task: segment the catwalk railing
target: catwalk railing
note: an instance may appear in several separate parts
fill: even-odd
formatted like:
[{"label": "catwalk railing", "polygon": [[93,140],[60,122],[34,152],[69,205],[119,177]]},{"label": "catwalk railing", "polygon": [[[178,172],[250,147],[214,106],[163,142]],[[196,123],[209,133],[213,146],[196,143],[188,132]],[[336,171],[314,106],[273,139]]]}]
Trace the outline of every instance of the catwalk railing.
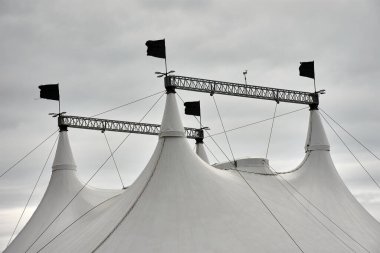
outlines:
[{"label": "catwalk railing", "polygon": [[300,91],[281,89],[266,87],[234,83],[218,81],[196,78],[171,75],[165,76],[165,86],[167,90],[180,89],[208,93],[211,95],[216,94],[220,94],[234,96],[254,98],[258,99],[273,100],[277,102],[285,102],[303,104],[314,105],[318,106],[319,102],[318,93],[312,93]]},{"label": "catwalk railing", "polygon": [[[58,124],[60,128],[65,127],[77,128],[95,130],[106,131],[123,132],[139,134],[154,135],[159,135],[161,126],[158,124],[142,123],[125,121],[121,121],[104,119],[85,117],[75,116],[62,115],[58,117]],[[185,133],[187,138],[194,139],[203,139],[204,135],[202,129],[191,128],[185,127]]]}]

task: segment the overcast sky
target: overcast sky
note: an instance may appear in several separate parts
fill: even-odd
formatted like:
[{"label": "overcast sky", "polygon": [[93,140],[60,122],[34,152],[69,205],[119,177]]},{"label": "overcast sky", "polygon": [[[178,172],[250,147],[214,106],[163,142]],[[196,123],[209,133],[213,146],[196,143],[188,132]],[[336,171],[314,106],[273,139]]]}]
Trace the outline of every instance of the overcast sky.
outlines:
[{"label": "overcast sky", "polygon": [[[308,91],[313,91],[313,80],[298,76],[299,61],[315,60],[317,89],[326,89],[326,94],[321,97],[321,107],[376,154],[380,155],[379,112],[378,100],[380,73],[380,4],[379,0],[277,1],[219,1],[183,0],[97,1],[0,0],[0,174],[57,129],[57,122],[47,114],[58,110],[57,102],[39,99],[38,85],[59,82],[62,102],[62,109],[71,115],[89,116],[149,95],[164,90],[163,80],[155,78],[154,71],[164,71],[164,60],[146,56],[145,41],[166,38],[168,67],[180,75],[244,83],[243,71],[248,70],[247,78],[249,84]],[[55,135],[25,160],[0,179],[0,250],[4,249],[55,140]],[[276,120],[268,157],[274,169],[289,170],[297,166],[303,159],[308,117],[307,109]],[[365,173],[329,127],[325,124],[331,147],[331,153],[338,171],[350,190],[369,212],[380,221],[380,191]],[[70,129],[69,135],[80,179],[86,181],[109,155],[104,136],[100,132]],[[275,107],[275,102],[223,96],[215,96],[226,128],[229,129],[271,117]],[[129,185],[144,167],[157,142],[157,137],[132,135],[115,155],[124,183]],[[228,133],[235,157],[265,157],[271,121]],[[222,128],[211,97],[207,94],[177,91],[184,100],[201,100],[203,123],[211,128],[211,133],[221,132]],[[100,116],[104,118],[138,121],[157,99],[159,95]],[[380,183],[380,162],[368,153],[334,125],[338,132],[374,178]],[[117,188],[121,186],[113,163],[108,163],[90,184],[98,187]],[[52,158],[49,159],[21,226],[25,223],[42,197],[51,173]],[[164,96],[143,122],[160,123],[164,102]],[[206,142],[217,158],[208,153],[211,163],[227,160],[214,144],[207,138]],[[279,115],[305,106],[280,103],[277,110]],[[106,133],[112,147],[116,147],[126,134]],[[231,157],[224,135],[214,137],[227,155]],[[197,122],[191,117],[183,115],[184,125],[197,128]]]}]

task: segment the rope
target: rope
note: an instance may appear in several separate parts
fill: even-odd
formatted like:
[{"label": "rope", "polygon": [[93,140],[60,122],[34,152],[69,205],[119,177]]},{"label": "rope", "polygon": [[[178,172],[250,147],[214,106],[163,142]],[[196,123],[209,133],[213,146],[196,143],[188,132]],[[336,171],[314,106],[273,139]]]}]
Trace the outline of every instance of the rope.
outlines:
[{"label": "rope", "polygon": [[[15,163],[0,175],[0,178],[10,171],[12,169],[23,160],[39,147],[45,142],[52,136],[57,132],[60,130],[56,130],[39,144],[24,156]],[[138,99],[122,105],[115,107],[100,113],[96,114],[90,117],[95,117],[106,113],[120,108],[146,99],[156,95],[164,92],[165,91],[160,91],[142,98]]]},{"label": "rope", "polygon": [[92,116],[89,117],[95,117],[109,112],[115,110],[132,104],[146,99],[156,95],[164,92],[165,91],[160,91],[142,98],[135,100],[119,106],[112,108],[100,113],[96,114]]},{"label": "rope", "polygon": [[212,96],[217,112],[223,129],[228,145],[234,162],[234,166],[237,167],[236,159],[235,159],[230,143],[226,132],[225,129],[222,118],[221,117],[216,101],[214,96]]},{"label": "rope", "polygon": [[[221,132],[214,134],[210,134],[209,131],[205,130],[205,131],[207,134],[208,135],[204,138],[211,138],[213,141],[224,155],[230,163],[234,165],[230,160],[228,157],[217,143],[213,137],[214,136],[219,135],[224,133],[225,132]],[[242,128],[257,124],[273,119],[273,117],[266,119],[248,124],[238,127],[225,131],[226,132],[234,131]],[[308,109],[310,107],[306,107],[299,109],[295,110],[282,114],[276,116],[275,118],[277,118],[291,114],[302,110]],[[282,174],[289,173],[291,172],[278,172]],[[181,98],[182,102],[184,100],[180,97],[178,93],[177,92],[178,96]],[[211,153],[212,153],[210,149],[208,149]],[[215,159],[219,162],[221,162],[217,159]],[[193,118],[197,119],[199,121],[196,117]],[[216,158],[214,154],[214,158]]]},{"label": "rope", "polygon": [[111,197],[101,202],[94,206],[90,209],[88,210],[71,223],[67,226],[59,233],[50,240],[41,248],[36,252],[40,252],[59,236],[63,233],[78,221],[81,219],[93,210],[98,207],[102,205],[112,199],[120,195],[121,194],[117,194],[117,195]]},{"label": "rope", "polygon": [[265,208],[266,208],[271,215],[277,222],[290,238],[298,248],[301,252],[304,252],[295,240],[287,230],[282,224],[276,216],[270,209],[269,207],[259,195],[248,182],[241,173],[240,171],[237,171],[240,176],[242,177],[245,182],[260,201]]},{"label": "rope", "polygon": [[348,146],[339,135],[336,131],[330,124],[322,114],[321,115],[322,117],[329,126],[341,141],[347,149],[359,164],[362,168],[367,174],[378,188],[380,189],[380,186],[368,171],[360,161],[351,150]]},{"label": "rope", "polygon": [[207,149],[212,155],[219,164],[220,162],[214,154],[210,149],[206,143],[203,143]]},{"label": "rope", "polygon": [[28,156],[38,148],[49,139],[56,133],[60,130],[56,130],[40,143],[25,155],[10,167],[4,172],[0,175],[0,178],[10,171],[12,169]]},{"label": "rope", "polygon": [[37,180],[32,190],[21,214],[14,229],[10,238],[8,242],[7,247],[8,247],[11,242],[14,235],[23,216],[30,201],[37,186],[44,171],[46,167],[48,161],[51,155],[56,143],[58,139],[58,137],[57,137],[52,147],[44,164],[41,170]]},{"label": "rope", "polygon": [[272,134],[274,123],[275,118],[276,114],[276,110],[277,110],[278,103],[276,103],[274,112],[273,117],[271,128],[269,138],[267,147],[266,151],[266,155],[265,158],[267,158],[270,144],[271,140]]},{"label": "rope", "polygon": [[97,251],[105,242],[118,228],[123,221],[124,221],[134,208],[141,197],[145,191],[151,180],[156,171],[158,164],[161,158],[162,152],[164,148],[166,139],[164,138],[161,150],[154,167],[152,172],[149,177],[146,183],[134,202],[133,203],[126,213],[118,223],[106,237],[98,244],[92,252],[92,253]]},{"label": "rope", "polygon": [[[266,121],[271,120],[274,118],[272,117],[263,120],[251,123],[241,126],[227,130],[225,132],[221,132],[214,134],[210,134],[210,132],[205,129],[203,130],[205,131],[207,135],[205,138],[211,138],[214,143],[219,149],[230,163],[233,165],[234,165],[229,158],[225,153],[222,148],[218,144],[213,137],[214,136],[218,135],[223,134],[226,132],[235,131],[236,130],[247,127],[253,125],[265,122]],[[299,109],[295,110],[275,116],[275,118],[283,117],[284,116],[303,110],[307,109],[310,107],[306,107]],[[216,157],[205,143],[204,143],[206,147],[210,152],[219,164],[220,162]],[[176,93],[181,100],[183,103],[184,101],[178,92]],[[195,119],[200,123],[199,119],[194,116]],[[290,172],[279,172],[283,174]],[[200,126],[203,127],[203,125]]]},{"label": "rope", "polygon": [[206,129],[205,131],[207,134],[211,139],[214,143],[219,149],[226,158],[228,161],[229,162],[233,165],[234,165],[233,163],[226,154],[223,150],[215,140],[209,133]]},{"label": "rope", "polygon": [[[228,132],[229,132],[237,130],[253,125],[265,122],[273,119],[273,117],[269,118],[262,120],[251,123],[237,127],[227,130],[225,131]],[[275,118],[277,118],[291,114],[302,110],[308,109],[310,107],[306,107],[299,109],[295,110],[282,114],[276,116]],[[211,135],[214,136],[224,134],[224,132],[221,132],[217,133]],[[204,137],[207,138],[209,137]]]},{"label": "rope", "polygon": [[108,139],[105,133],[106,132],[103,132],[107,145],[113,160],[118,176],[121,182],[123,190],[125,187],[125,185],[124,184],[118,168],[116,161],[113,155],[112,150],[109,143]]},{"label": "rope", "polygon": [[[355,252],[348,244],[335,233],[330,229],[321,221],[319,220],[317,216],[316,216],[296,197],[282,181],[276,177],[276,178],[278,181],[287,192],[304,208],[317,222],[321,225],[331,234],[336,238],[343,244],[353,252]],[[288,183],[288,181],[279,173],[271,166],[270,165],[270,169],[277,175],[280,175],[281,179],[286,182]]]},{"label": "rope", "polygon": [[[333,224],[341,231],[362,248],[366,251],[369,252],[371,252],[367,249],[360,243],[356,240],[349,234],[345,231],[335,222],[328,216],[319,208],[315,205],[307,198],[300,192],[296,189],[296,187],[283,177],[280,175],[281,178],[296,192],[305,200],[312,206],[321,214]],[[272,169],[274,168],[270,166],[271,169],[276,172],[276,170]],[[282,173],[277,173],[280,174]]]},{"label": "rope", "polygon": [[[209,137],[211,138],[214,143],[219,149],[226,158],[231,164],[233,164],[223,150],[218,144],[209,132],[208,130],[204,129],[204,130],[208,136]],[[215,156],[210,150],[207,146],[206,146],[210,152],[211,152],[215,159],[219,162],[219,161]],[[183,103],[184,101],[181,97],[178,92],[176,93]],[[194,116],[194,117],[201,125],[202,128],[203,126],[198,118]]]},{"label": "rope", "polygon": [[[67,208],[80,193],[88,184],[95,176],[108,161],[111,157],[111,155],[110,155],[95,172],[81,188],[65,206],[58,214],[48,225],[42,232],[33,242],[27,249],[26,252],[28,252],[31,248],[47,230],[58,218]],[[141,119],[139,122],[140,123],[148,114],[159,101],[162,97],[165,94],[162,94],[155,102],[148,111]],[[113,154],[116,152],[127,139],[131,134],[128,134],[116,148],[112,153]]]},{"label": "rope", "polygon": [[342,126],[336,121],[328,114],[321,108],[318,108],[328,117],[343,130],[350,136],[358,143],[364,148],[378,160],[380,160],[380,158],[375,154],[361,142],[356,138]]}]

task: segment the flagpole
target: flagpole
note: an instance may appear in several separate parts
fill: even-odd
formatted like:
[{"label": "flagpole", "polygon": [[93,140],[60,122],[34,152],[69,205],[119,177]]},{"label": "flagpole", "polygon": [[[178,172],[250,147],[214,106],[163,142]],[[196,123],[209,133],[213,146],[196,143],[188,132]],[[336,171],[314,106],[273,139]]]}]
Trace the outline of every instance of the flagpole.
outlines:
[{"label": "flagpole", "polygon": [[[58,98],[59,104],[59,117],[61,113],[61,107],[60,98],[60,94],[58,93],[59,94]],[[59,90],[59,83],[57,83],[58,87],[58,92]]]},{"label": "flagpole", "polygon": [[168,73],[167,68],[167,64],[166,51],[165,38],[164,39],[164,48],[165,62],[165,75],[166,77]]},{"label": "flagpole", "polygon": [[314,86],[315,92],[316,94],[316,89],[315,76],[315,65],[313,60],[313,66],[314,76],[313,80],[314,78]]},{"label": "flagpole", "polygon": [[166,77],[168,72],[167,69],[167,64],[166,55],[165,58],[165,75]]},{"label": "flagpole", "polygon": [[[201,115],[201,111],[199,107],[199,113],[200,119],[199,123],[200,121],[200,130],[202,128]],[[198,102],[200,105],[200,100]]]}]

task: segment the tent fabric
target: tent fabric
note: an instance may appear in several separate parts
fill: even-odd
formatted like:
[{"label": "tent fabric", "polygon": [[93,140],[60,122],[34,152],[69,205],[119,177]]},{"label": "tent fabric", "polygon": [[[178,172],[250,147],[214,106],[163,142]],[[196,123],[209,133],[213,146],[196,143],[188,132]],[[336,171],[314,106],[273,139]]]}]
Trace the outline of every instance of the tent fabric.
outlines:
[{"label": "tent fabric", "polygon": [[76,173],[76,165],[72,153],[68,136],[67,131],[63,131],[59,133],[59,138],[55,157],[52,168],[52,172],[48,187],[39,205],[28,222],[4,252],[25,252],[33,243],[45,229],[55,218],[72,198],[83,188],[79,195],[74,200],[65,210],[59,218],[44,235],[50,238],[59,232],[86,211],[101,202],[120,193],[122,191],[98,189],[88,186],[84,187],[84,184],[78,180]]},{"label": "tent fabric", "polygon": [[[371,216],[364,209],[351,194],[338,175],[330,156],[330,147],[317,109],[310,111],[309,131],[307,137],[305,158],[298,168],[287,174],[268,173],[263,175],[254,171],[270,171],[267,165],[259,167],[257,162],[246,160],[240,163],[242,170],[234,169],[221,169],[209,165],[193,151],[184,136],[184,131],[174,93],[169,93],[167,98],[162,125],[162,132],[158,140],[157,146],[148,164],[133,184],[121,192],[91,189],[86,187],[53,224],[38,240],[36,238],[57,213],[83,184],[78,181],[66,132],[61,132],[51,180],[42,202],[26,226],[4,252],[25,252],[30,246],[29,252],[298,252],[380,252],[380,224]],[[74,223],[76,219],[91,208],[93,209]]]},{"label": "tent fabric", "polygon": [[203,143],[196,143],[196,149],[195,151],[198,156],[205,162],[208,164],[209,164],[209,160],[207,154],[205,150],[204,145]]},{"label": "tent fabric", "polygon": [[240,158],[235,160],[235,163],[231,161],[220,163],[214,164],[213,166],[220,169],[229,170],[236,170],[236,171],[252,173],[259,175],[275,175],[276,173],[271,170],[269,166],[269,162],[268,159],[264,158]]}]

